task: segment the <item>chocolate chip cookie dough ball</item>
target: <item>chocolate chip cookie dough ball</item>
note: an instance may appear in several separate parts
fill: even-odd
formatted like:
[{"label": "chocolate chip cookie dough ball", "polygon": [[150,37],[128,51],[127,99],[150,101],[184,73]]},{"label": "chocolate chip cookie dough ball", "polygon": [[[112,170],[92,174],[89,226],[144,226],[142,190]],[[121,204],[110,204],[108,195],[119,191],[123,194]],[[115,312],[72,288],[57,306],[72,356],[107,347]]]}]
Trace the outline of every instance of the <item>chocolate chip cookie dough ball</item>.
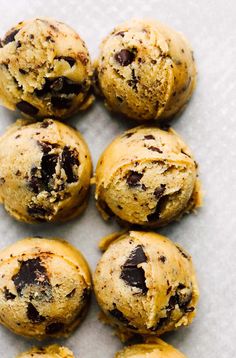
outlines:
[{"label": "chocolate chip cookie dough ball", "polygon": [[159,129],[155,127],[147,127],[141,126],[126,132],[115,139],[106,149],[101,156],[97,166],[95,179],[96,185],[96,195],[97,205],[105,220],[113,215],[128,223],[152,227],[162,226],[178,218],[184,213],[188,212],[201,205],[201,192],[199,182],[197,178],[197,167],[189,148],[177,134],[171,128],[167,131]]},{"label": "chocolate chip cookie dough ball", "polygon": [[181,353],[181,352],[177,350],[172,346],[166,343],[160,339],[151,339],[150,338],[149,343],[139,344],[134,345],[126,348],[116,354],[114,358],[139,358],[143,357],[148,358],[186,358],[186,356]]},{"label": "chocolate chip cookie dough ball", "polygon": [[88,266],[84,258],[80,252],[64,241],[58,240],[51,240],[39,238],[27,238],[14,244],[0,252],[0,323],[15,333],[21,335],[33,338],[43,339],[49,336],[56,337],[64,337],[71,333],[79,324],[86,313],[89,300],[89,296],[91,288],[91,280]]},{"label": "chocolate chip cookie dough ball", "polygon": [[51,346],[39,348],[35,347],[26,352],[22,353],[15,358],[75,358],[73,353],[67,348],[65,347],[61,347],[57,345],[51,345]]},{"label": "chocolate chip cookie dough ball", "polygon": [[48,222],[65,221],[73,218],[80,214],[86,208],[88,191],[90,184],[90,179],[92,168],[91,160],[88,148],[83,138],[80,133],[72,128],[54,120],[49,119],[42,122],[32,123],[20,120],[10,127],[7,131],[0,139],[0,201],[8,212],[19,221],[24,221],[30,223],[48,221]]},{"label": "chocolate chip cookie dough ball", "polygon": [[109,236],[108,242],[103,240],[102,247],[106,250],[97,266],[94,277],[94,287],[97,300],[108,321],[120,331],[146,335],[160,335],[165,332],[170,331],[181,326],[189,325],[194,317],[199,294],[195,273],[191,258],[180,246],[176,245],[165,237],[151,232],[130,231],[114,238],[113,242]]},{"label": "chocolate chip cookie dough ball", "polygon": [[0,100],[3,105],[12,110],[17,109],[21,111],[24,115],[32,117],[48,117],[65,118],[70,116],[80,110],[88,107],[93,101],[93,97],[91,94],[91,80],[92,70],[90,58],[88,51],[84,42],[76,32],[68,26],[62,23],[51,19],[43,18],[21,22],[7,32],[5,36],[0,43]]},{"label": "chocolate chip cookie dough ball", "polygon": [[194,89],[196,81],[196,68],[191,48],[184,36],[180,33],[156,21],[140,20],[133,20],[116,27],[110,35],[102,42],[100,54],[96,65],[98,77],[98,86],[105,99],[106,104],[111,110],[125,114],[127,116],[136,120],[143,120],[158,119],[170,117],[180,111],[190,98]]}]

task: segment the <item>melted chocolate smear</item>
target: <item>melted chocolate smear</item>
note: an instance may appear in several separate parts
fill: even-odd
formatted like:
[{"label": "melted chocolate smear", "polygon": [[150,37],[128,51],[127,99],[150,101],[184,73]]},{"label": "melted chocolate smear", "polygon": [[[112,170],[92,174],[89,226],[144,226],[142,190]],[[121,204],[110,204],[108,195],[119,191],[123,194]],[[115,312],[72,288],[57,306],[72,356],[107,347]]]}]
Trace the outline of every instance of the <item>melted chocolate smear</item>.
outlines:
[{"label": "melted chocolate smear", "polygon": [[64,328],[64,323],[60,322],[55,322],[53,323],[52,323],[46,326],[45,331],[46,334],[51,335],[55,334],[63,330]]},{"label": "melted chocolate smear", "polygon": [[126,49],[122,49],[121,51],[115,54],[115,60],[122,66],[127,66],[131,64],[134,60],[135,58],[135,54],[131,51]]},{"label": "melted chocolate smear", "polygon": [[22,112],[32,116],[37,114],[39,110],[34,106],[26,101],[22,100],[23,101],[18,102],[16,105],[17,108]]},{"label": "melted chocolate smear", "polygon": [[27,307],[27,316],[31,322],[32,321],[34,323],[40,323],[44,321],[45,321],[46,318],[40,315],[38,311],[32,303],[29,303]]},{"label": "melted chocolate smear", "polygon": [[126,180],[127,183],[129,187],[136,187],[140,185],[140,181],[143,176],[143,175],[144,174],[133,171],[130,171]]},{"label": "melted chocolate smear", "polygon": [[68,95],[72,94],[77,95],[82,91],[82,85],[67,78],[67,77],[62,76],[57,78],[51,79],[47,78],[45,79],[45,83],[42,88],[43,89],[36,89],[35,92],[38,97],[42,97],[48,93],[52,94],[53,96],[62,95]]},{"label": "melted chocolate smear", "polygon": [[148,215],[147,214],[147,218],[148,222],[152,222],[156,221],[160,219],[160,215],[168,199],[168,195],[161,196],[157,204],[154,212]]},{"label": "melted chocolate smear", "polygon": [[16,295],[10,292],[8,288],[6,287],[4,287],[4,296],[6,300],[14,300],[16,297]]},{"label": "melted chocolate smear", "polygon": [[129,286],[139,288],[143,294],[147,293],[148,289],[145,282],[145,273],[142,267],[137,267],[140,263],[147,262],[147,258],[141,245],[138,245],[131,253],[130,255],[122,267],[120,278],[126,282]]},{"label": "melted chocolate smear", "polygon": [[45,268],[41,263],[41,262],[40,258],[36,258],[34,259],[30,259],[26,261],[21,262],[21,265],[19,270],[17,274],[12,277],[12,281],[14,282],[18,295],[21,296],[23,295],[23,291],[27,286],[32,285],[37,286],[44,289],[51,290],[51,285]]},{"label": "melted chocolate smear", "polygon": [[20,31],[20,29],[16,29],[14,30],[6,36],[3,40],[3,44],[5,45],[9,43],[14,41],[15,39],[16,34]]},{"label": "melted chocolate smear", "polygon": [[119,321],[125,324],[128,324],[129,322],[128,320],[121,311],[116,308],[114,309],[109,311],[110,315]]},{"label": "melted chocolate smear", "polygon": [[58,60],[63,60],[69,63],[70,67],[74,67],[73,66],[76,62],[76,61],[73,57],[67,56],[61,56],[54,58]]},{"label": "melted chocolate smear", "polygon": [[76,149],[69,149],[69,147],[67,146],[65,146],[62,153],[61,160],[61,166],[64,170],[66,174],[67,178],[67,182],[70,183],[76,182],[78,179],[78,177],[75,173],[74,175],[73,167],[76,166],[78,167],[80,164],[80,162],[78,158],[78,153]]}]

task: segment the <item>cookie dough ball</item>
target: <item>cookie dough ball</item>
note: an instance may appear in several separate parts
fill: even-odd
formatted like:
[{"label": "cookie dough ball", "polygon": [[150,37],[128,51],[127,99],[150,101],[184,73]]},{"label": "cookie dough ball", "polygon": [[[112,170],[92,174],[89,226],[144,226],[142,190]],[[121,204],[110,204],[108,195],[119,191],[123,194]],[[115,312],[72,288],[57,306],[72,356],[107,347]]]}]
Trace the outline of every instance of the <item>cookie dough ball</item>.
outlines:
[{"label": "cookie dough ball", "polygon": [[51,346],[39,348],[35,347],[26,352],[22,353],[15,358],[75,358],[73,353],[67,348],[65,347],[61,347],[57,345],[51,345]]},{"label": "cookie dough ball", "polygon": [[131,118],[138,120],[143,120],[158,119],[170,117],[180,111],[190,98],[195,87],[196,79],[196,68],[191,48],[184,36],[180,33],[156,21],[138,20],[131,20],[115,28],[111,34],[102,42],[100,54],[96,64],[98,80],[98,86],[105,99],[106,103],[110,109],[116,112],[120,112]]},{"label": "cookie dough ball", "polygon": [[90,179],[92,168],[91,160],[88,148],[80,133],[72,128],[54,120],[49,119],[42,122],[32,123],[20,120],[10,127],[7,131],[0,139],[0,201],[8,212],[18,220],[30,223],[47,221],[52,222],[69,220],[80,214],[85,209],[87,201],[86,199],[90,183]]},{"label": "cookie dough ball", "polygon": [[121,331],[147,335],[159,335],[179,327],[189,325],[194,317],[199,294],[195,273],[191,258],[180,246],[176,245],[165,237],[151,232],[130,231],[114,238],[113,243],[110,236],[107,244],[103,241],[103,248],[108,247],[97,265],[94,277],[94,287],[97,300],[109,323]]},{"label": "cookie dough ball", "polygon": [[89,269],[87,263],[81,253],[65,241],[44,239],[40,238],[27,238],[14,244],[0,252],[0,323],[15,333],[20,335],[38,339],[43,339],[50,336],[55,337],[63,337],[68,335],[77,327],[83,318],[87,310],[91,287],[91,281]]},{"label": "cookie dough ball", "polygon": [[26,116],[35,117],[48,117],[65,118],[70,116],[78,111],[87,107],[93,102],[93,97],[91,94],[91,79],[92,71],[90,57],[88,51],[84,42],[76,32],[68,26],[62,23],[51,19],[43,18],[38,18],[31,20],[21,22],[7,32],[5,36],[0,43],[0,100],[3,105],[12,110],[18,109]]},{"label": "cookie dough ball", "polygon": [[114,358],[144,358],[142,357],[149,358],[186,358],[186,356],[181,353],[181,352],[177,350],[172,346],[166,343],[160,339],[155,339],[157,340],[150,341],[150,343],[138,344],[128,347],[121,351],[116,354]]},{"label": "cookie dough ball", "polygon": [[192,154],[189,148],[178,135],[171,128],[167,131],[159,129],[155,127],[146,127],[142,126],[128,131],[115,139],[107,148],[103,153],[97,165],[95,181],[96,183],[96,198],[98,208],[106,219],[114,214],[123,221],[144,226],[155,227],[162,226],[178,218],[184,213],[190,211],[201,204],[201,193],[197,176],[197,167]]}]

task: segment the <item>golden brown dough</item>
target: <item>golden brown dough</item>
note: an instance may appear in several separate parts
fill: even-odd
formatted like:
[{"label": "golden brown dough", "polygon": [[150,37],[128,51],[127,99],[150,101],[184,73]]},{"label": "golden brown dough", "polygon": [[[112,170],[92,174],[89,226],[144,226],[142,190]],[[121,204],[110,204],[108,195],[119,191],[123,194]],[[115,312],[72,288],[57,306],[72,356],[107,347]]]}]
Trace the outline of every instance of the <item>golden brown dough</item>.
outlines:
[{"label": "golden brown dough", "polygon": [[0,323],[15,333],[21,335],[41,340],[47,337],[62,337],[67,336],[79,325],[87,311],[91,288],[91,279],[88,264],[80,252],[75,248],[64,241],[56,239],[27,238],[17,242],[0,252]]},{"label": "golden brown dough", "polygon": [[51,346],[39,348],[38,347],[34,347],[28,351],[20,354],[15,358],[75,358],[74,354],[67,348],[56,345],[51,345]]}]

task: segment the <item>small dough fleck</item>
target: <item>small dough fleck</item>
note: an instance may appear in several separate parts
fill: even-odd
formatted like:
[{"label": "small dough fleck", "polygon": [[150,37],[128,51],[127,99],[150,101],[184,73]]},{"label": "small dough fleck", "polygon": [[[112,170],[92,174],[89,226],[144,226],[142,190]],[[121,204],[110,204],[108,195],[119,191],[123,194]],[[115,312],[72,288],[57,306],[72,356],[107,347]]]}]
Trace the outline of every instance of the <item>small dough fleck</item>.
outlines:
[{"label": "small dough fleck", "polygon": [[130,20],[118,26],[105,38],[100,47],[100,54],[95,64],[97,78],[96,80],[98,89],[105,98],[105,102],[110,110],[121,113],[135,120],[140,120],[145,121],[155,119],[162,119],[171,117],[181,110],[191,97],[195,87],[196,81],[196,67],[191,46],[182,34],[157,21],[143,20]]},{"label": "small dough fleck", "polygon": [[191,257],[183,248],[161,235],[151,232],[129,231],[112,241],[98,263],[94,276],[94,289],[98,303],[110,324],[115,327],[122,340],[126,333],[157,336],[182,326],[186,326],[191,323],[195,315],[199,294],[198,286],[195,272]]},{"label": "small dough fleck", "polygon": [[96,188],[95,197],[97,201],[97,206],[104,219],[115,216],[125,223],[135,224],[148,227],[158,227],[163,226],[200,206],[202,202],[202,197],[200,183],[198,177],[197,165],[189,148],[173,129],[163,130],[156,127],[150,127],[140,126],[127,131],[115,139],[105,150],[98,161],[95,178]]},{"label": "small dough fleck", "polygon": [[155,338],[157,339],[152,339],[148,340],[151,342],[142,344],[138,344],[124,348],[124,349],[116,354],[114,358],[169,358],[186,358],[186,356],[181,353],[181,352],[177,350],[172,346],[159,339]]},{"label": "small dough fleck", "polygon": [[46,119],[42,122],[36,122],[30,123],[26,120],[19,120],[7,130],[5,134],[0,138],[0,201],[11,215],[18,220],[30,223],[41,222],[52,222],[65,221],[73,218],[82,213],[86,206],[92,168],[90,154],[87,146],[83,138],[79,132],[72,128],[55,120]]},{"label": "small dough fleck", "polygon": [[33,238],[27,238],[17,242],[0,252],[0,323],[15,333],[26,337],[35,338],[40,340],[50,337],[65,337],[75,330],[82,320],[87,312],[91,289],[91,280],[89,268],[85,259],[78,250],[64,241],[57,239]]},{"label": "small dough fleck", "polygon": [[0,102],[6,107],[12,110],[18,109],[25,117],[42,118],[52,117],[57,118],[66,118],[83,109],[87,108],[93,101],[94,97],[91,90],[92,79],[92,69],[90,57],[86,46],[84,42],[76,32],[64,23],[47,18],[38,18],[21,22],[7,32],[5,36],[0,43]]},{"label": "small dough fleck", "polygon": [[73,352],[66,347],[64,347],[56,345],[50,345],[52,346],[44,347],[34,347],[28,351],[20,354],[15,358],[75,358]]}]

